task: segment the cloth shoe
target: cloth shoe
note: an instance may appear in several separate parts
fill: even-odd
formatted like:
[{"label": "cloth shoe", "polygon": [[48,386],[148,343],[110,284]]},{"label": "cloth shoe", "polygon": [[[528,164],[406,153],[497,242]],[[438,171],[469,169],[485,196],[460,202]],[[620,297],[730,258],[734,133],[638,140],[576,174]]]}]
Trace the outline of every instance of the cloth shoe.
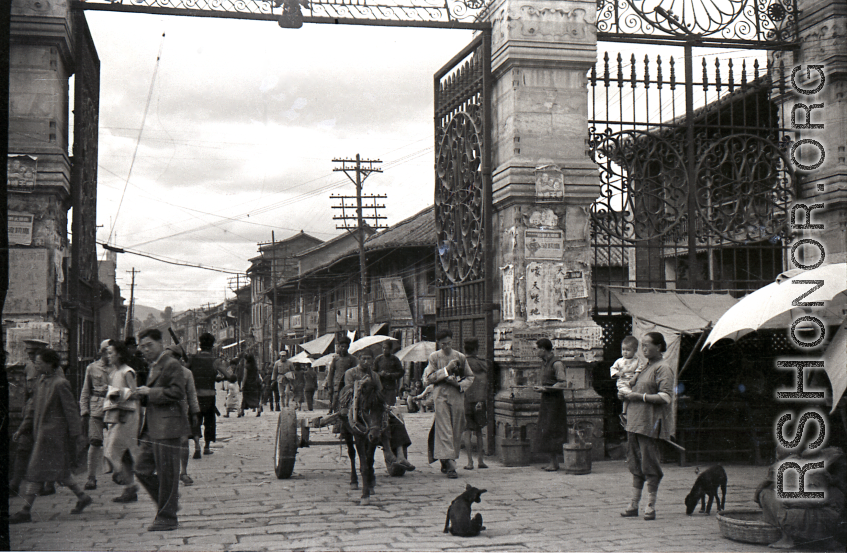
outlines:
[{"label": "cloth shoe", "polygon": [[193,459],[201,459],[202,457],[201,453],[199,449],[194,450]]},{"label": "cloth shoe", "polygon": [[203,453],[205,455],[212,455],[213,453],[209,446],[208,445],[204,448]]},{"label": "cloth shoe", "polygon": [[138,500],[137,494],[138,486],[136,485],[130,486],[132,487],[125,488],[121,496],[116,497],[112,499],[113,502],[118,503],[125,503],[134,502]]},{"label": "cloth shoe", "polygon": [[89,479],[84,486],[85,491],[86,490],[94,490],[97,488],[96,479]]},{"label": "cloth shoe", "polygon": [[190,486],[194,483],[190,476],[187,474],[181,474],[179,478],[182,483],[186,486]]},{"label": "cloth shoe", "polygon": [[644,512],[644,520],[655,520],[656,516],[655,506],[657,493],[655,492],[648,492],[647,505]]},{"label": "cloth shoe", "polygon": [[87,494],[83,494],[78,500],[75,506],[70,513],[73,514],[78,514],[82,513],[85,508],[93,503],[93,499],[89,496]]},{"label": "cloth shoe", "polygon": [[632,488],[632,499],[629,507],[623,512],[621,514],[622,517],[634,517],[638,516],[639,505],[642,495],[642,488]]}]

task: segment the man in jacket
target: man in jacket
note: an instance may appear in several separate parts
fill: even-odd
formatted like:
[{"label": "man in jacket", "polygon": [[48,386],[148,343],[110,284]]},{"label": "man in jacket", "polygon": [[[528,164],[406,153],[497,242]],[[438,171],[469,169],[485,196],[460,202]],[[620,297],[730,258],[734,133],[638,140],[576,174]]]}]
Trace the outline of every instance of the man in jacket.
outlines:
[{"label": "man in jacket", "polygon": [[139,334],[139,348],[150,366],[147,385],[138,387],[137,391],[146,407],[140,435],[140,454],[135,467],[136,477],[157,504],[157,516],[148,531],[166,531],[178,528],[177,514],[180,465],[179,455],[181,438],[191,433],[179,402],[185,398],[186,381],[181,364],[165,350],[161,332],[153,327]]},{"label": "man in jacket", "polygon": [[[214,336],[209,333],[202,333],[198,339],[200,351],[191,357],[188,368],[193,375],[200,411],[200,422],[203,426],[203,435],[205,443],[203,454],[211,455],[210,443],[216,441],[216,396],[215,383],[225,380],[235,382],[235,375],[231,372],[223,359],[215,357],[211,352],[215,342]],[[199,445],[195,450],[193,459],[201,459]]]},{"label": "man in jacket", "polygon": [[[288,393],[292,388],[291,384],[292,380],[287,378],[286,374],[294,372],[294,367],[292,363],[288,361],[288,352],[282,349],[279,353],[279,358],[274,364],[271,378],[273,383],[277,386],[278,392],[278,397],[281,397],[282,407],[288,407],[291,394]],[[278,400],[275,405],[278,412],[280,409],[280,404]]]},{"label": "man in jacket", "polygon": [[100,471],[103,458],[104,428],[105,428],[103,404],[112,374],[116,368],[110,365],[106,355],[106,351],[110,344],[110,340],[104,340],[100,345],[99,358],[87,366],[79,401],[80,407],[80,416],[88,418],[88,435],[89,439],[88,462],[88,479],[84,487],[85,491],[96,489],[96,478]]}]

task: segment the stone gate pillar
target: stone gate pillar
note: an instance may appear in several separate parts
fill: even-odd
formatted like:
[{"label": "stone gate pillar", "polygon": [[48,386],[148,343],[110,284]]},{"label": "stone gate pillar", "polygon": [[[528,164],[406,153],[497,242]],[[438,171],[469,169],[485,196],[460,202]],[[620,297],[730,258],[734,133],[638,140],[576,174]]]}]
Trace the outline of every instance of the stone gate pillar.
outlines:
[{"label": "stone gate pillar", "polygon": [[[27,360],[25,340],[37,340],[61,352],[67,351],[67,332],[63,319],[62,296],[69,245],[67,235],[71,164],[69,153],[69,78],[73,73],[73,43],[67,3],[30,0],[13,0],[9,41],[10,69],[8,168],[8,198],[9,222],[9,252],[10,288],[3,310],[3,324],[8,352],[7,373],[13,384],[22,382],[24,364]],[[13,386],[10,395],[10,412],[13,426],[17,424],[23,404],[23,386]]]},{"label": "stone gate pillar", "polygon": [[552,340],[556,354],[566,362],[570,388],[567,392],[570,424],[582,418],[595,422],[593,458],[603,458],[602,400],[592,389],[588,364],[602,356],[602,330],[591,318],[591,262],[587,209],[600,192],[597,169],[587,155],[587,73],[596,61],[595,1],[578,0],[502,0],[494,3],[487,15],[492,24],[493,237],[496,251],[494,297],[500,304],[500,318],[495,323],[495,362],[499,365],[500,390],[495,399],[496,453],[506,465],[525,465],[531,461],[530,449],[540,397],[531,387],[537,383],[540,361],[535,355],[535,341],[543,336]]}]

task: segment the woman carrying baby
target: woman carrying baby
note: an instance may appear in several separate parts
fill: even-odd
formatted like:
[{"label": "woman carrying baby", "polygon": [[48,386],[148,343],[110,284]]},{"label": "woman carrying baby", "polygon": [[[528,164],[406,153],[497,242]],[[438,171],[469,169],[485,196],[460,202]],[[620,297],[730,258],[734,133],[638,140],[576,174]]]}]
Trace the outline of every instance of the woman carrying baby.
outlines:
[{"label": "woman carrying baby", "polygon": [[675,375],[661,354],[668,349],[663,335],[657,332],[648,332],[641,341],[642,354],[648,361],[632,382],[630,392],[619,392],[619,398],[626,401],[627,423],[627,459],[628,467],[633,477],[633,496],[630,506],[620,515],[626,517],[637,517],[643,487],[646,481],[648,496],[647,505],[644,511],[644,520],[654,520],[656,516],[655,505],[658,487],[663,475],[660,463],[659,444],[661,440],[670,438],[670,407]]},{"label": "woman carrying baby", "polygon": [[104,444],[104,457],[112,468],[114,481],[125,487],[122,495],[112,500],[119,503],[125,503],[137,500],[138,487],[134,484],[133,473],[133,461],[137,456],[137,444],[140,415],[140,406],[139,397],[136,391],[136,372],[126,363],[130,356],[125,345],[119,341],[112,341],[107,350],[108,360],[116,369],[111,376],[104,404],[104,422],[108,428]]}]

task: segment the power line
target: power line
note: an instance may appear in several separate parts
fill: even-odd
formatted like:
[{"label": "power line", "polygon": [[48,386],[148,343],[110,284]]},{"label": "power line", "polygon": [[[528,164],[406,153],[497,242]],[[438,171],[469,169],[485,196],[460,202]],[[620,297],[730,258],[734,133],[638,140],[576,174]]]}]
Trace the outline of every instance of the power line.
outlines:
[{"label": "power line", "polygon": [[156,77],[159,67],[165,39],[165,33],[163,32],[159,50],[156,61],[153,74],[150,85],[142,120],[126,180],[116,213],[107,240],[110,241],[116,225],[122,204],[133,168],[140,144],[143,131],[151,99],[155,84]]},{"label": "power line", "polygon": [[151,259],[157,261],[173,265],[195,268],[236,275],[244,272],[201,265],[179,260],[171,260],[143,252],[133,251],[127,248],[122,248],[110,245],[102,242],[98,242],[99,245],[110,251],[135,255]]}]

